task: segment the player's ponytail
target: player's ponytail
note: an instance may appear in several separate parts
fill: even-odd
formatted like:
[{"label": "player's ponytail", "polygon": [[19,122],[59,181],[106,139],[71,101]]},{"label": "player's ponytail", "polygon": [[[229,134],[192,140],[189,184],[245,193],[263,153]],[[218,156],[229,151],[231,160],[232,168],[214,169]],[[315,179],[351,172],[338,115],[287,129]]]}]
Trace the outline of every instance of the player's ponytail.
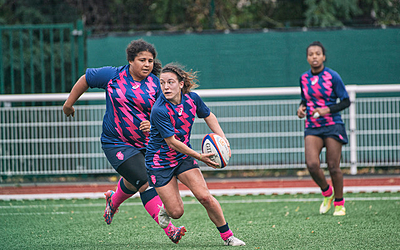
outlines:
[{"label": "player's ponytail", "polygon": [[197,83],[198,81],[197,76],[197,72],[193,71],[194,70],[185,71],[183,66],[180,65],[176,63],[169,63],[162,68],[161,73],[164,73],[169,72],[174,73],[177,77],[179,82],[182,81],[184,82],[184,85],[182,89],[182,93],[185,94],[189,93],[191,89],[193,89],[199,86]]},{"label": "player's ponytail", "polygon": [[161,71],[162,66],[161,62],[157,59],[155,59],[153,65],[153,69],[151,73],[152,73],[158,77],[159,77],[159,75]]}]

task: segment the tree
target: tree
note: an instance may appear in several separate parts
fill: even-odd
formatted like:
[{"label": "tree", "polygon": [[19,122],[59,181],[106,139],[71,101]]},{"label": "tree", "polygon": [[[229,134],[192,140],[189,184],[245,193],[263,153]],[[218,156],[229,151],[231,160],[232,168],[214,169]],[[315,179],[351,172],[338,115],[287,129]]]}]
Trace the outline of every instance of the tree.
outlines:
[{"label": "tree", "polygon": [[18,24],[69,23],[80,19],[84,20],[85,27],[90,29],[95,33],[157,30],[184,31],[200,31],[212,29],[220,30],[231,29],[256,29],[267,28],[271,29],[293,27],[332,27],[370,25],[400,25],[400,0],[305,0],[301,1],[295,0],[0,0],[0,24],[9,25]]},{"label": "tree", "polygon": [[333,27],[344,26],[342,20],[350,20],[354,16],[361,14],[361,10],[357,4],[357,0],[306,0],[306,5],[309,7],[305,13],[306,18],[305,22],[305,26],[312,27]]},{"label": "tree", "polygon": [[382,25],[400,25],[400,1],[396,0],[366,0],[364,1],[360,1],[360,6],[362,13],[360,22],[365,24],[365,20],[369,20],[367,24]]}]

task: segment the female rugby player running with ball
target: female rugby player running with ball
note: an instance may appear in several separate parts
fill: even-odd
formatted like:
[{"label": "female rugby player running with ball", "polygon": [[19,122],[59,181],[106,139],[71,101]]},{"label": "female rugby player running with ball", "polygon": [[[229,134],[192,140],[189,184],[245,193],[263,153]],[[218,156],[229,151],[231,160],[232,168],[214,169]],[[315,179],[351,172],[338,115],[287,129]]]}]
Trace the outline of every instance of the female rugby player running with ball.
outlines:
[{"label": "female rugby player running with ball", "polygon": [[154,186],[166,209],[161,209],[158,218],[161,226],[167,226],[170,222],[170,218],[178,219],[184,214],[183,202],[178,189],[178,180],[188,187],[197,199],[205,208],[209,217],[219,231],[225,245],[232,246],[241,246],[246,244],[234,236],[225,220],[222,209],[218,201],[210,194],[203,176],[195,159],[202,161],[211,167],[216,167],[216,163],[210,160],[212,153],[204,154],[198,153],[192,149],[189,140],[196,114],[199,118],[203,118],[211,130],[215,133],[226,139],[216,117],[197,94],[189,90],[195,86],[196,76],[194,71],[186,72],[181,67],[174,64],[168,64],[162,70],[160,76],[160,83],[163,94],[158,98],[153,107],[150,119],[151,125],[150,139],[145,157],[150,186]]}]

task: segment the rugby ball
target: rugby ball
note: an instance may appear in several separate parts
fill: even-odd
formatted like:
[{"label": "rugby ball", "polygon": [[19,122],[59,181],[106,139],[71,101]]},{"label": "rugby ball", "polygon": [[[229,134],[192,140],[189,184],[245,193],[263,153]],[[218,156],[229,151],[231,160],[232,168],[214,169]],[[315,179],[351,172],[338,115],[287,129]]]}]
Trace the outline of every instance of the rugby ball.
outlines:
[{"label": "rugby ball", "polygon": [[209,133],[203,138],[202,145],[202,153],[213,153],[215,154],[209,158],[220,165],[216,167],[218,168],[222,168],[226,167],[228,163],[230,158],[229,155],[229,148],[226,142],[223,138],[218,135],[214,133]]}]

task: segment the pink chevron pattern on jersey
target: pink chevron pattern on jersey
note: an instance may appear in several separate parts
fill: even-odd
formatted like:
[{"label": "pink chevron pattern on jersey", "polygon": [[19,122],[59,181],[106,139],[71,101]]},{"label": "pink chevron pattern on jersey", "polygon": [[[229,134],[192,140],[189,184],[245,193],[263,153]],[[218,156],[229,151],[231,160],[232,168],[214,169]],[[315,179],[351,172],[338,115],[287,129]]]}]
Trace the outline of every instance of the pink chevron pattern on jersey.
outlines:
[{"label": "pink chevron pattern on jersey", "polygon": [[[325,93],[327,96],[331,96],[333,89],[333,85],[331,81],[332,80],[332,76],[329,72],[325,71],[324,75],[322,76],[323,80],[324,80],[322,84],[323,84],[324,88],[326,89]],[[329,114],[323,118],[327,119],[326,120],[326,125],[334,125],[335,123],[333,120],[332,116],[333,115]],[[325,108],[326,106],[325,101],[323,101],[324,105]]]},{"label": "pink chevron pattern on jersey", "polygon": [[179,117],[179,120],[184,124],[180,127],[185,131],[184,138],[185,138],[183,142],[183,143],[187,145],[189,142],[189,136],[191,123],[188,120],[187,122],[187,118],[189,118],[189,115],[185,113],[183,113],[182,116]]},{"label": "pink chevron pattern on jersey", "polygon": [[323,96],[322,91],[321,93],[322,87],[318,84],[319,78],[318,76],[314,76],[309,80],[312,82],[317,82],[313,85],[312,83],[311,86],[312,91],[313,89],[314,94],[313,96],[318,99]]},{"label": "pink chevron pattern on jersey", "polygon": [[159,93],[159,83],[158,79],[155,75],[151,74],[142,81],[136,82],[133,80],[129,72],[129,64],[118,67],[87,68],[86,72],[86,79],[90,88],[98,88],[105,89],[106,95],[106,111],[103,117],[103,131],[101,135],[101,142],[108,147],[117,147],[123,145],[132,146],[141,149],[147,146],[149,133],[141,131],[139,128],[142,121],[150,119],[150,112],[155,102],[156,98]]},{"label": "pink chevron pattern on jersey", "polygon": [[[135,141],[134,146],[138,147],[142,146],[141,145],[137,143],[141,137],[134,131],[138,129],[138,127],[133,123],[134,118],[132,114],[132,109],[130,109],[129,105],[129,101],[126,97],[126,91],[125,85],[131,85],[126,82],[124,76],[126,76],[126,71],[124,71],[119,74],[120,78],[116,80],[117,84],[120,88],[116,90],[117,95],[119,96],[115,98],[119,103],[122,107],[119,107],[120,111],[125,115],[124,120],[128,125],[126,128],[131,134],[130,138],[134,141]],[[126,138],[121,135],[120,139],[126,142],[128,141]]]},{"label": "pink chevron pattern on jersey", "polygon": [[[146,102],[145,102],[144,98],[148,98],[141,88],[139,87],[137,88],[132,88],[133,93],[135,97],[131,99],[133,103],[135,103],[134,107],[133,107],[137,112],[136,111],[136,116],[140,121],[141,122],[149,119],[147,115],[143,112],[145,111],[143,107],[145,107]],[[134,130],[128,130],[131,132],[132,136],[129,137],[134,141],[135,141],[135,146],[138,147],[143,147],[144,145],[141,141],[140,144],[138,139],[142,137],[140,135],[135,132],[140,129],[139,128],[131,122],[134,120],[129,121],[125,120],[126,122],[130,124],[130,128],[134,128]],[[143,133],[143,134],[146,138],[145,140],[147,143],[148,139],[149,133]],[[140,83],[134,82],[137,83],[140,87]]]},{"label": "pink chevron pattern on jersey", "polygon": [[[310,101],[309,106],[310,104],[310,116],[315,109],[315,108],[320,107],[325,107],[325,102],[322,98],[321,100],[322,95],[323,97],[322,88],[319,83],[319,78],[318,76],[314,76],[310,78],[311,84],[311,89],[313,92],[313,98],[318,100],[314,103],[312,102],[311,97],[309,101]],[[313,123],[315,127],[321,127],[321,124],[318,122],[317,121],[318,118],[311,117],[310,119],[312,123]],[[318,106],[314,106],[315,103]]]},{"label": "pink chevron pattern on jersey", "polygon": [[[194,99],[188,98],[188,100],[186,101],[191,107],[190,111],[193,117],[192,123],[194,121],[196,113],[197,108],[193,100]],[[187,94],[186,94],[187,96],[189,95]]]},{"label": "pink chevron pattern on jersey", "polygon": [[159,160],[160,162],[159,154],[160,156],[160,151],[159,149],[156,153],[155,155],[154,153],[153,161],[154,165],[153,168],[162,168],[164,167],[160,166]]},{"label": "pink chevron pattern on jersey", "polygon": [[308,76],[307,74],[303,74],[301,78],[302,79],[301,81],[303,89],[303,92],[306,100],[309,100],[310,99],[308,87],[308,81],[307,76]]},{"label": "pink chevron pattern on jersey", "polygon": [[[175,120],[173,117],[174,115],[174,110],[167,104],[166,103],[166,107],[168,111],[168,114],[170,117],[171,122],[173,127],[175,128]],[[175,132],[177,132],[176,129],[175,130]]]},{"label": "pink chevron pattern on jersey", "polygon": [[179,162],[176,159],[177,153],[176,151],[171,149],[170,151],[166,152],[166,156],[167,154],[166,160],[170,162],[169,166],[172,167],[173,167],[177,166]]},{"label": "pink chevron pattern on jersey", "polygon": [[120,125],[121,121],[120,122],[119,118],[117,114],[117,109],[116,111],[115,107],[112,96],[113,90],[113,89],[111,86],[112,81],[110,79],[110,82],[108,84],[107,92],[109,96],[109,98],[111,102],[113,107],[113,111],[115,119],[115,121],[114,121],[117,127],[114,129],[116,130],[118,134],[120,139],[124,142],[127,142],[127,140],[123,135],[122,129]]},{"label": "pink chevron pattern on jersey", "polygon": [[150,100],[151,104],[152,107],[155,101],[155,100],[154,96],[155,97],[157,85],[154,82],[154,81],[153,77],[149,76],[148,78],[148,82],[147,86],[148,88],[147,93],[148,91],[149,96],[154,97]]},{"label": "pink chevron pattern on jersey", "polygon": [[184,139],[183,143],[187,145],[189,141],[189,136],[191,123],[186,119],[189,118],[189,115],[182,111],[184,110],[182,103],[181,105],[178,105],[178,110],[179,108],[178,114],[181,113],[181,116],[178,116],[178,118],[182,123],[183,124],[180,128],[185,132],[183,135]]},{"label": "pink chevron pattern on jersey", "polygon": [[[309,107],[313,107],[309,93],[308,83],[309,83],[307,78],[308,76],[307,74],[303,74],[301,78],[301,80],[303,91],[304,96],[307,101],[307,104],[305,104]],[[309,122],[307,119],[305,122],[305,126],[307,127],[309,123]],[[310,111],[312,112],[311,109]]]},{"label": "pink chevron pattern on jersey", "polygon": [[[168,164],[172,167],[176,167],[174,166],[178,165],[178,161],[176,159],[177,152],[175,150],[171,149],[166,153],[168,157],[165,159],[171,162],[171,164]],[[173,109],[167,104],[166,103],[166,107],[168,111],[169,117],[170,115],[170,120],[174,128],[175,134],[174,136],[178,141],[179,139],[176,134],[176,133],[180,133],[179,132],[175,127],[176,122],[175,124],[174,114],[175,114]]]},{"label": "pink chevron pattern on jersey", "polygon": [[331,69],[326,67],[317,75],[313,75],[310,69],[301,75],[300,82],[302,93],[302,101],[306,101],[307,107],[307,115],[305,124],[307,128],[326,126],[337,124],[344,124],[339,113],[329,113],[323,116],[316,118],[312,118],[312,112],[317,108],[326,108],[336,104],[336,100],[339,98],[342,100],[348,97],[343,81],[337,73]]},{"label": "pink chevron pattern on jersey", "polygon": [[333,92],[332,85],[332,81],[331,83],[332,77],[332,76],[329,72],[325,71],[324,75],[322,76],[323,80],[324,80],[322,84],[323,84],[324,88],[326,89],[325,93],[327,96],[331,96],[332,90]]},{"label": "pink chevron pattern on jersey", "polygon": [[186,101],[190,106],[191,107],[189,111],[192,115],[191,121],[187,121],[190,117],[187,113],[183,112],[182,114],[183,115],[179,117],[180,121],[184,124],[180,127],[185,131],[184,138],[185,138],[183,142],[183,144],[184,142],[187,146],[189,142],[189,135],[191,128],[192,125],[194,121],[196,112],[196,107],[192,99],[188,97],[188,94],[185,95],[189,98]]},{"label": "pink chevron pattern on jersey", "polygon": [[141,121],[146,120],[145,116],[143,112],[143,105],[146,104],[146,103],[143,97],[145,96],[145,94],[141,88],[138,88],[134,90],[133,91],[135,95],[135,98],[132,99],[133,103],[135,103],[135,109],[138,111],[137,116]]}]

